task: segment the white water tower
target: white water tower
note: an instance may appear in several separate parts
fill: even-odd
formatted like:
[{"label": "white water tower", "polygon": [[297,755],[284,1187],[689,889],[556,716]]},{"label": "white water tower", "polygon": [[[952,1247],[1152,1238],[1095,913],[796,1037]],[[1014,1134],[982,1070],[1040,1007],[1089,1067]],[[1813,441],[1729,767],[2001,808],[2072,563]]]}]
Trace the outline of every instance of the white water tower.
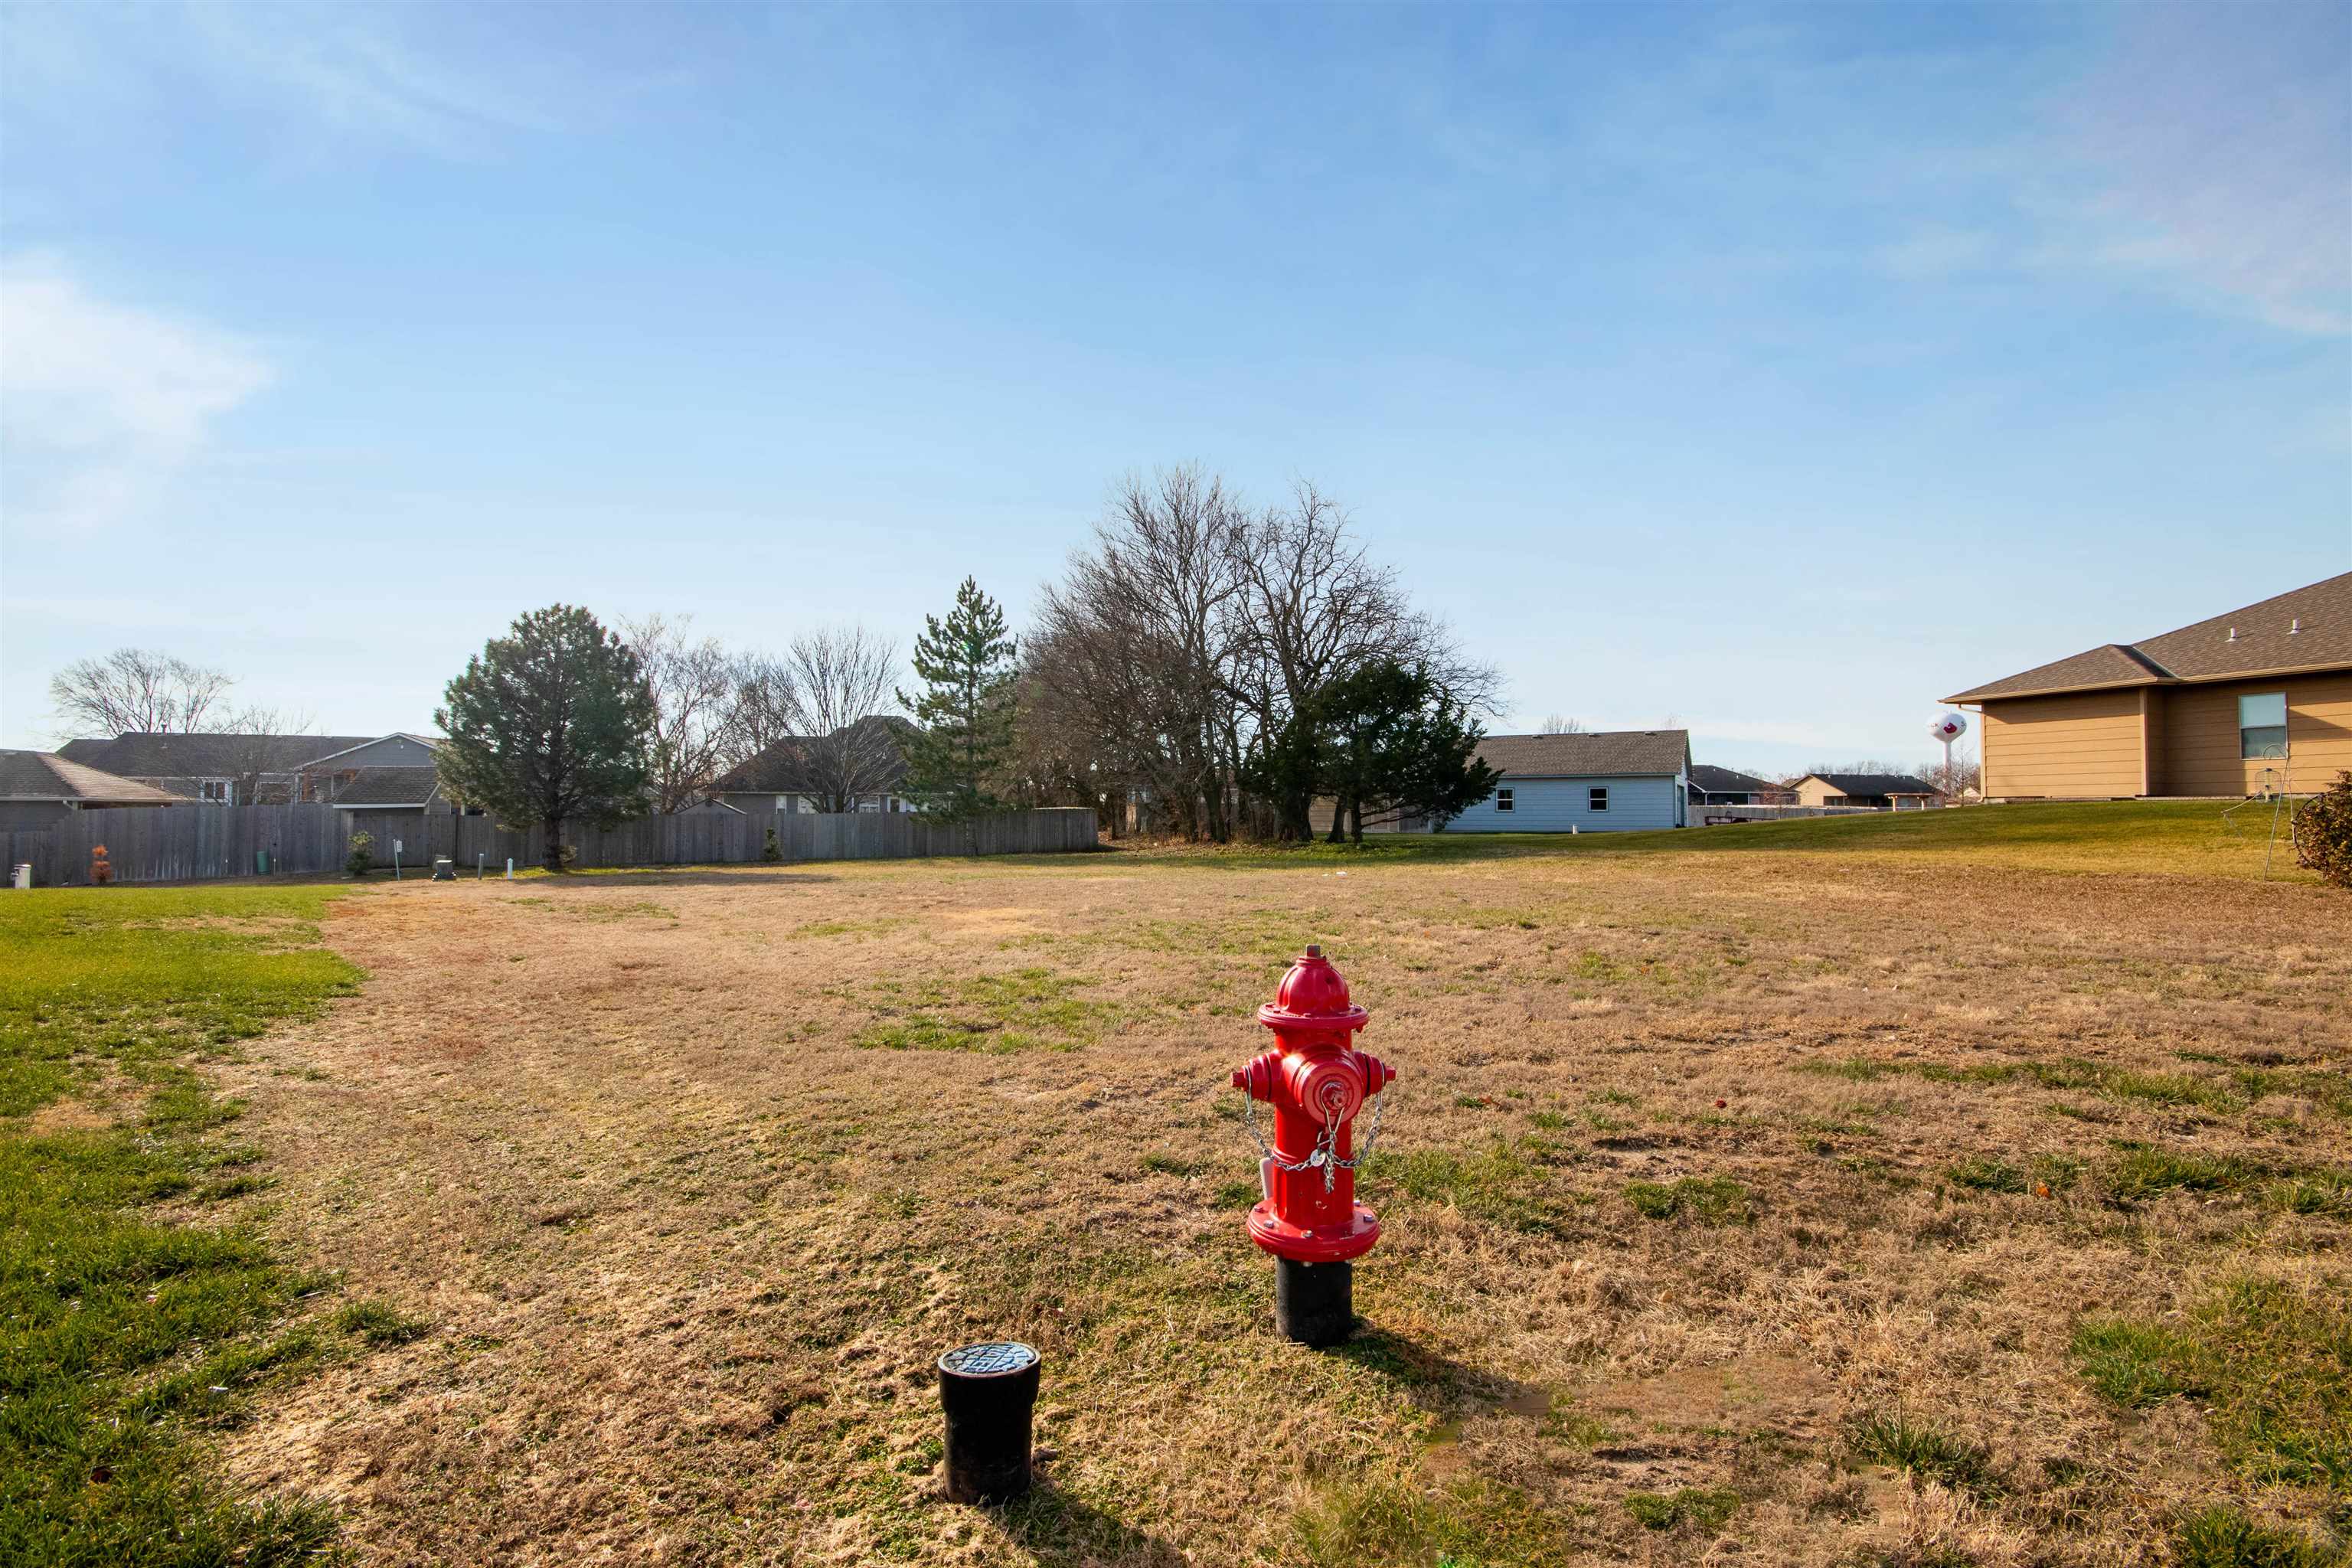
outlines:
[{"label": "white water tower", "polygon": [[1946,763],[1943,784],[1948,792],[1951,790],[1953,780],[1951,747],[1968,730],[1967,716],[1958,711],[1947,711],[1931,723],[1930,732],[1945,748]]}]

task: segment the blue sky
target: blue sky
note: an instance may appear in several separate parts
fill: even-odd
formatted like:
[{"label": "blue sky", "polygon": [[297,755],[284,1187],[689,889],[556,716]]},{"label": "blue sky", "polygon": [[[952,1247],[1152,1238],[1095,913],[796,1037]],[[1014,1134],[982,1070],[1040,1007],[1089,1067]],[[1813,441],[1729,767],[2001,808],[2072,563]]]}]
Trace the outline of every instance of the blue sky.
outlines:
[{"label": "blue sky", "polygon": [[1508,681],[1507,730],[1563,711],[1599,727],[1691,726],[1701,760],[1781,768],[1864,753],[1925,759],[1937,695],[2103,641],[2140,637],[2352,567],[2352,14],[2339,5],[817,8],[17,5],[0,20],[0,744],[45,744],[54,668],[131,642],[230,669],[247,700],[308,710],[336,733],[424,727],[447,676],[518,611],[562,599],[612,616],[665,610],[740,644],[851,619],[906,638],[970,572],[1021,616],[1128,469],[1198,459],[1268,502],[1304,475],[1349,502],[1360,531]]}]

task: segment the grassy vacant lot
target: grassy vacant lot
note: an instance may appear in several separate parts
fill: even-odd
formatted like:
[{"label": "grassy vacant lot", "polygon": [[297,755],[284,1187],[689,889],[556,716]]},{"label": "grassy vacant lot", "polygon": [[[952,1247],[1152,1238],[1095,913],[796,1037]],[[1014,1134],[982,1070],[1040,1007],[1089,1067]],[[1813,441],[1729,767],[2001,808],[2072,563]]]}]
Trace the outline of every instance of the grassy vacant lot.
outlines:
[{"label": "grassy vacant lot", "polygon": [[[2237,838],[2209,806],[2023,807],[1578,841],[1450,840],[1284,854],[1151,852],[1060,860],[845,865],[381,887],[320,910],[328,943],[370,975],[357,992],[210,1067],[276,1185],[213,1206],[259,1213],[307,1268],[345,1270],[342,1297],[430,1331],[373,1350],[320,1334],[302,1375],[276,1378],[212,1446],[247,1495],[325,1501],[363,1562],[1479,1565],[1723,1561],[1869,1568],[2061,1563],[2325,1564],[2352,1517],[2352,898],[2261,875],[2261,827]],[[1264,1044],[1250,1012],[1307,940],[1323,941],[1374,1016],[1366,1042],[1402,1069],[1368,1193],[1389,1233],[1358,1274],[1364,1332],[1340,1352],[1304,1352],[1270,1332],[1271,1268],[1240,1232],[1255,1174],[1224,1073]],[[942,1501],[930,1361],[947,1344],[1004,1334],[1045,1352],[1040,1493],[1000,1514]]]}]

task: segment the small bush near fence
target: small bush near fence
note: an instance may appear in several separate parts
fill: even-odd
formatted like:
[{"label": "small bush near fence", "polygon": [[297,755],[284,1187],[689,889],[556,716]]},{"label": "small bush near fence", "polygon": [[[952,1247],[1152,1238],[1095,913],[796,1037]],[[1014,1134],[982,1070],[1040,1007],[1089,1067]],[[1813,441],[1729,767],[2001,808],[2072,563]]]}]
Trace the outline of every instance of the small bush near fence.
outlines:
[{"label": "small bush near fence", "polygon": [[2317,871],[2326,881],[2341,888],[2352,889],[2352,771],[2343,771],[2327,791],[2300,807],[2293,823],[2298,861],[2303,867]]}]

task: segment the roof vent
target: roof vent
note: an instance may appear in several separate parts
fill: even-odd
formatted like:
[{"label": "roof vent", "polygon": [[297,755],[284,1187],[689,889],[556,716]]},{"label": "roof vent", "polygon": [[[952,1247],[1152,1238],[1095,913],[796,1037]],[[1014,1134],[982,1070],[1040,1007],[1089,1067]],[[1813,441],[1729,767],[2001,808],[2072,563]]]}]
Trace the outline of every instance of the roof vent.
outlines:
[{"label": "roof vent", "polygon": [[2235,627],[2231,626],[2229,630],[2228,637],[2226,640],[2234,643],[2237,639],[2237,632]]},{"label": "roof vent", "polygon": [[2298,635],[2302,629],[2299,617],[2295,617],[2292,620],[2288,635]]}]

